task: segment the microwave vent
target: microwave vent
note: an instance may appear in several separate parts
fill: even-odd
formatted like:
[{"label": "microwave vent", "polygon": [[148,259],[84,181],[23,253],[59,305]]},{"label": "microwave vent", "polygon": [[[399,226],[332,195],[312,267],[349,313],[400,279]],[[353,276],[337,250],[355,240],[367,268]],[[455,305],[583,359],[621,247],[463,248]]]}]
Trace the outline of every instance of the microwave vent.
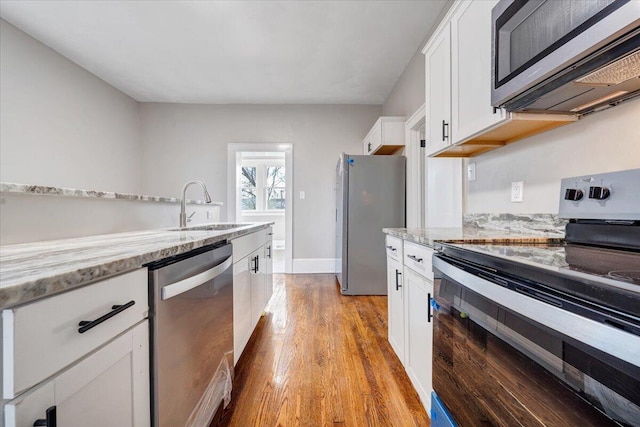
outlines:
[{"label": "microwave vent", "polygon": [[640,77],[640,49],[638,51],[619,59],[585,76],[575,80],[576,83],[585,84],[592,86],[605,86],[616,85],[631,79]]}]

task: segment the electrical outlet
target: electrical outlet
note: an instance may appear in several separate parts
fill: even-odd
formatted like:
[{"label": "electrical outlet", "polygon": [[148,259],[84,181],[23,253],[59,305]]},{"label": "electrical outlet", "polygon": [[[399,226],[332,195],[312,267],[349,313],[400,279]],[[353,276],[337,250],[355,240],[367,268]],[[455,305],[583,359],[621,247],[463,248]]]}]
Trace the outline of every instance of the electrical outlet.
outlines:
[{"label": "electrical outlet", "polygon": [[476,166],[475,162],[473,163],[469,163],[467,167],[467,177],[468,181],[475,181],[476,179]]},{"label": "electrical outlet", "polygon": [[523,202],[524,184],[523,180],[518,182],[512,182],[511,191],[511,202]]},{"label": "electrical outlet", "polygon": [[213,215],[213,211],[209,210],[207,210],[206,213],[206,218],[208,219],[212,219]]}]

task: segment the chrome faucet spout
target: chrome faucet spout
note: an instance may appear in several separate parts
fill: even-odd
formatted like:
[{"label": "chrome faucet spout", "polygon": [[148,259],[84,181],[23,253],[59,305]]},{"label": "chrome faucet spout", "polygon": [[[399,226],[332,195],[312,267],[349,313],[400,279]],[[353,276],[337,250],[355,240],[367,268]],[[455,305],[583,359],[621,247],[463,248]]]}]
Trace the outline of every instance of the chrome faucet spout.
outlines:
[{"label": "chrome faucet spout", "polygon": [[189,186],[193,184],[198,184],[202,188],[205,198],[205,203],[211,203],[212,200],[206,187],[204,183],[196,180],[192,180],[187,182],[184,186],[182,192],[181,206],[180,215],[180,228],[186,227],[187,220],[186,211],[186,192]]}]

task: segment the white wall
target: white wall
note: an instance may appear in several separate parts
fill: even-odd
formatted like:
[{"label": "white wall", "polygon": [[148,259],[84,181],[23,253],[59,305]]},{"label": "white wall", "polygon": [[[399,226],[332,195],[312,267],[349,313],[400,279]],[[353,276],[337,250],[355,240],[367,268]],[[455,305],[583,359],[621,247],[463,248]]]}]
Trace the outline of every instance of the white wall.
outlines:
[{"label": "white wall", "polygon": [[139,194],[139,127],[137,102],[5,21],[0,21],[0,181],[130,193]]},{"label": "white wall", "polygon": [[405,69],[389,95],[382,106],[382,114],[385,116],[402,116],[409,118],[419,108],[425,103],[425,59],[423,54],[418,50]]},{"label": "white wall", "polygon": [[[610,109],[585,117],[579,121],[517,142],[469,160],[476,163],[477,181],[468,182],[468,193],[466,203],[466,213],[557,213],[561,178],[635,168],[640,168],[640,98]],[[524,181],[524,203],[510,203],[510,190],[512,181]]]},{"label": "white wall", "polygon": [[426,33],[423,42],[410,61],[387,97],[382,107],[382,112],[384,116],[404,116],[408,118],[418,110],[425,102],[425,57],[421,52],[422,48],[428,41],[436,28],[453,4],[454,0],[447,0],[439,15],[435,20],[432,28],[425,28]]},{"label": "white wall", "polygon": [[[140,178],[139,104],[135,101],[5,21],[0,20],[0,180],[9,182],[136,194],[142,194]],[[174,226],[178,225],[179,204],[24,195],[3,193],[0,202],[0,245]],[[218,207],[188,205],[188,212],[197,211],[192,223],[211,222],[220,216]],[[206,219],[206,210],[212,211],[214,218]]]},{"label": "white wall", "polygon": [[[329,259],[335,257],[335,204],[334,197],[335,165],[340,152],[361,153],[362,139],[381,114],[381,106],[315,105],[198,105],[141,103],[142,187],[146,193],[177,197],[182,183],[190,179],[203,179],[215,201],[226,198],[227,186],[227,142],[280,142],[293,144],[293,258],[298,259]],[[300,191],[305,191],[306,197],[303,201],[298,197]]]},{"label": "white wall", "polygon": [[[29,195],[6,193],[0,198],[0,245],[68,238],[162,228],[176,228],[179,224],[180,203],[166,203],[72,197]],[[188,204],[186,210],[188,214],[195,213],[188,225],[193,225],[218,221],[221,208],[216,206]],[[211,217],[207,219],[207,211],[211,212]]]}]

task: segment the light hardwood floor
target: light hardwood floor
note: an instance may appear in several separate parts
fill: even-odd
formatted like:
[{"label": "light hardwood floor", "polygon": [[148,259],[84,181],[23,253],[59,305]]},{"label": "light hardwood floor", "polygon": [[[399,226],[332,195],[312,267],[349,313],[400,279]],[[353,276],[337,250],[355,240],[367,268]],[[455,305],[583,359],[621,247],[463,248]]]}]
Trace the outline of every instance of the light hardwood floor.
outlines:
[{"label": "light hardwood floor", "polygon": [[387,298],[379,296],[341,296],[333,274],[316,275],[274,275],[275,288],[273,297],[236,367],[232,401],[223,415],[222,426],[364,426],[429,426],[429,420],[401,364],[387,341]]}]

